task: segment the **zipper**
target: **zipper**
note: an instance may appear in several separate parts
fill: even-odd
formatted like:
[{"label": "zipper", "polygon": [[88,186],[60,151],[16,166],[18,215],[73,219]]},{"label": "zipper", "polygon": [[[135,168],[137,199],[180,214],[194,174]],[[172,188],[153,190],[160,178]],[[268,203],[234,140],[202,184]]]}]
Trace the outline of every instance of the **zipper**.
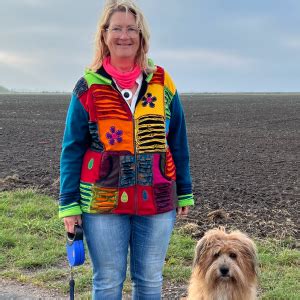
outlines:
[{"label": "zipper", "polygon": [[[138,178],[137,173],[137,159],[136,148],[135,123],[134,115],[131,110],[131,109],[128,104],[123,97],[121,93],[117,87],[116,88],[115,84],[113,80],[111,85],[114,90],[118,92],[122,99],[122,101],[125,101],[128,106],[132,117],[133,125],[133,137],[134,135],[133,142],[134,158],[135,180],[135,184],[134,203],[134,214],[137,215],[138,213],[138,209],[137,186],[137,182]],[[137,105],[139,99],[137,99],[136,104]]]},{"label": "zipper", "polygon": [[135,166],[135,185],[134,202],[134,207],[135,213],[137,216],[138,212],[138,204],[137,189],[138,177],[137,172],[138,174],[137,161],[136,147],[135,126],[135,121],[133,113],[132,115],[133,125],[134,137],[133,142],[134,146],[134,150]]}]

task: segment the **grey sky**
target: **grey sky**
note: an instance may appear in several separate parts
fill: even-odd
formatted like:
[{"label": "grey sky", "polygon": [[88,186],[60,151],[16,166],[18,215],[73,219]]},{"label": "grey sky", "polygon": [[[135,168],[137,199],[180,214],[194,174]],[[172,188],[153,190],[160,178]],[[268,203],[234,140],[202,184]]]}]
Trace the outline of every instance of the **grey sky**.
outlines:
[{"label": "grey sky", "polygon": [[[146,15],[151,31],[150,57],[158,64],[166,68],[173,77],[180,92],[219,92],[300,91],[300,1],[294,0],[188,0],[184,1],[168,0],[139,0],[137,2]],[[78,78],[82,76],[85,68],[90,63],[93,52],[93,38],[104,1],[97,0],[81,1],[61,0],[0,0],[0,85],[19,90],[23,89],[36,91],[45,90],[71,91]]]}]

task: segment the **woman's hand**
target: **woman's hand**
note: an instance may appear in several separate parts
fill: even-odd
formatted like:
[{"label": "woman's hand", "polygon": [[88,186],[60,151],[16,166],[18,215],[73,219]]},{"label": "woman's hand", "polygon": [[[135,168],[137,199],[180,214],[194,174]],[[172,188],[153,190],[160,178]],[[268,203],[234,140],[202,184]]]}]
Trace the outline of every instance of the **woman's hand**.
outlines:
[{"label": "woman's hand", "polygon": [[66,217],[63,219],[64,221],[65,228],[67,232],[75,234],[74,233],[74,226],[77,225],[82,225],[82,222],[81,215],[76,215],[72,216]]},{"label": "woman's hand", "polygon": [[182,217],[186,217],[188,214],[189,210],[189,206],[184,206],[186,207],[177,207],[177,216]]}]

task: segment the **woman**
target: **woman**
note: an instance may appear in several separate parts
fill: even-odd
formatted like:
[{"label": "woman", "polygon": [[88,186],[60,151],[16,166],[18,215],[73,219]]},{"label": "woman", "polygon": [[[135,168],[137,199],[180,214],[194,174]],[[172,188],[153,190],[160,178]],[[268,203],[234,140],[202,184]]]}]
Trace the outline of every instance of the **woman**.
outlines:
[{"label": "woman", "polygon": [[128,247],[130,250],[130,268],[133,285],[133,299],[160,299],[162,286],[162,270],[176,215],[187,215],[189,206],[193,204],[192,186],[189,171],[189,157],[184,117],[178,94],[170,76],[162,67],[156,66],[147,57],[149,45],[149,33],[142,13],[132,1],[110,1],[106,5],[98,27],[95,56],[92,66],[76,84],[68,111],[61,156],[61,186],[59,216],[64,219],[65,227],[68,232],[74,232],[74,224],[82,224],[93,267],[93,299],[121,299],[123,283],[126,275]]}]

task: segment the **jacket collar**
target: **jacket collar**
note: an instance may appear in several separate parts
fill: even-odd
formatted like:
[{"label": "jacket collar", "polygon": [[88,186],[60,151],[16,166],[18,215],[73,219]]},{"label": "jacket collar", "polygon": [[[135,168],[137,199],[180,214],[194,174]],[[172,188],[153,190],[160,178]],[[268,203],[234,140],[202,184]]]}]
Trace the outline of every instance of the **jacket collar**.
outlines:
[{"label": "jacket collar", "polygon": [[[152,77],[152,75],[150,79],[148,74],[148,77],[147,75],[144,71],[143,74],[143,78],[141,88],[139,92],[139,93],[138,97],[137,102],[145,95],[148,85],[148,83],[151,79]],[[110,75],[106,72],[103,66],[102,66],[96,71],[96,75],[97,74],[109,80],[110,81],[112,86],[116,89],[117,89],[117,87],[114,81]]]}]

